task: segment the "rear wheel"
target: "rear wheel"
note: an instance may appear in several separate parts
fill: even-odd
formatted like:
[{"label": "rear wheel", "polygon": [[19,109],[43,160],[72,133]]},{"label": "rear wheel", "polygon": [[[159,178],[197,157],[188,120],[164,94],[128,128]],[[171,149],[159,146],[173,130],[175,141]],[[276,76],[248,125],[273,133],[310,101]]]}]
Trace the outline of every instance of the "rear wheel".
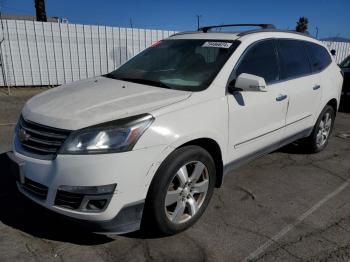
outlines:
[{"label": "rear wheel", "polygon": [[154,230],[166,235],[174,234],[182,231],[188,228],[196,222],[203,213],[207,206],[213,193],[216,177],[214,161],[208,152],[199,146],[186,146],[175,151],[163,162],[152,182],[147,196],[142,227],[150,227]]},{"label": "rear wheel", "polygon": [[327,105],[323,110],[320,115],[318,119],[310,136],[306,139],[305,143],[309,151],[310,151],[314,153],[322,151],[327,145],[329,140],[330,135],[334,124],[335,116],[335,112],[333,108],[331,106]]}]

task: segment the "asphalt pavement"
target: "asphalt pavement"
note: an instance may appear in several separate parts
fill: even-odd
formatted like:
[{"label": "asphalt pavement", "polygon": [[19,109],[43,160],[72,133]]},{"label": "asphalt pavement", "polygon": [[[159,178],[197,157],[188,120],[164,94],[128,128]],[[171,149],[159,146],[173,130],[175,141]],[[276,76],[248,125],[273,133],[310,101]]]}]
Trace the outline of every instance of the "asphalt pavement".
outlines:
[{"label": "asphalt pavement", "polygon": [[192,228],[178,235],[162,238],[138,232],[121,236],[113,235],[99,235],[87,232],[64,221],[53,214],[34,204],[19,194],[8,168],[8,160],[5,153],[10,150],[12,132],[24,103],[33,95],[44,90],[45,89],[16,89],[11,96],[6,95],[4,90],[0,90],[0,250],[0,261],[130,261],[295,261],[350,261],[350,115],[345,107],[345,112],[338,112],[333,132],[328,146],[323,152],[316,154],[306,154],[296,145],[291,145],[251,162],[228,175],[222,188],[215,190],[213,198],[202,218]]}]

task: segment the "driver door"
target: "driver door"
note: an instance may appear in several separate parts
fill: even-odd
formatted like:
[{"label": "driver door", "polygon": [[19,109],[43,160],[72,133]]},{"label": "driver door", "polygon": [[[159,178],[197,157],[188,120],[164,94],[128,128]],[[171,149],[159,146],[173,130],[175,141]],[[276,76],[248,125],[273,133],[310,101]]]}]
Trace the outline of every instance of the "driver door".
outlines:
[{"label": "driver door", "polygon": [[288,96],[286,87],[279,80],[279,68],[276,49],[275,40],[270,39],[256,42],[246,49],[235,69],[235,75],[238,76],[242,73],[246,73],[256,75],[264,78],[266,82],[266,92],[258,91],[235,91],[227,95],[229,114],[229,150],[228,154],[232,167],[242,164],[268,151],[270,151],[279,144],[283,136],[288,105]]}]

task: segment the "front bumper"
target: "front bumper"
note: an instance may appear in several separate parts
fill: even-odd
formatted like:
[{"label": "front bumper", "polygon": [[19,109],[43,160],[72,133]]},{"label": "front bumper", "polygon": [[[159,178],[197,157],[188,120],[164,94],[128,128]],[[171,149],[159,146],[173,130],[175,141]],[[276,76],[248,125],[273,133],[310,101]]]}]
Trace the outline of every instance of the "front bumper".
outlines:
[{"label": "front bumper", "polygon": [[[121,153],[93,155],[59,155],[53,160],[43,160],[30,157],[16,151],[16,146],[10,156],[15,162],[21,163],[21,170],[23,178],[19,178],[18,185],[18,190],[33,201],[44,207],[74,220],[88,227],[95,232],[106,232],[123,233],[133,231],[138,229],[142,215],[143,205],[153,174],[152,168],[163,148],[162,146],[158,146]],[[97,212],[89,212],[64,208],[55,204],[56,199],[59,187],[63,185],[68,186],[82,186],[86,187],[107,185],[110,184],[117,184],[116,188],[109,201],[108,205],[103,211]],[[46,197],[39,197],[27,190],[23,183],[26,179],[36,186],[39,185],[47,189]]]},{"label": "front bumper", "polygon": [[68,220],[70,222],[88,230],[92,232],[99,233],[111,233],[122,234],[132,232],[140,229],[141,222],[143,211],[144,205],[144,201],[134,203],[130,204],[122,208],[118,214],[113,218],[109,220],[103,221],[94,221],[81,219],[73,218],[66,216],[61,216],[64,220]]}]

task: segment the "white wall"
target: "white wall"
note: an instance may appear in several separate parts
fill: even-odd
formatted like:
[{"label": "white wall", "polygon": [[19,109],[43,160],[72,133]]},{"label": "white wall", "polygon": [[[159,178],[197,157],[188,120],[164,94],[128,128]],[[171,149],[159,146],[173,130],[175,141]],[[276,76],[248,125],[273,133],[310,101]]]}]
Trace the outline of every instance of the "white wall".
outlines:
[{"label": "white wall", "polygon": [[[176,32],[170,31],[130,28],[111,27],[103,26],[43,22],[16,20],[3,20],[0,30],[0,40],[5,39],[1,44],[1,49],[5,73],[5,80],[9,86],[28,86],[57,85],[103,74],[111,71],[156,41],[167,37]],[[0,71],[0,85],[4,85],[3,75]]]}]

